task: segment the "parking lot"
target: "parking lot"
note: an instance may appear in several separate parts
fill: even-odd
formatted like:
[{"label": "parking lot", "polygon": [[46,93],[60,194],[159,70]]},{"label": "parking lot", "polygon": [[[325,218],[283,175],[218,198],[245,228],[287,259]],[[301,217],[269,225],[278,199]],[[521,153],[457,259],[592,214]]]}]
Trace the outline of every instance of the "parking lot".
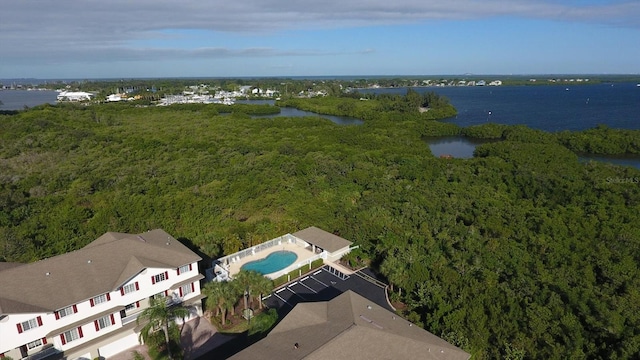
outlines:
[{"label": "parking lot", "polygon": [[387,301],[385,285],[374,279],[365,272],[358,272],[348,275],[343,273],[328,265],[326,265],[321,268],[310,273],[277,289],[269,296],[264,301],[267,306],[271,308],[276,308],[281,313],[288,313],[298,302],[306,302],[327,301],[348,290],[351,290],[369,299],[373,302],[385,308],[393,311]]}]

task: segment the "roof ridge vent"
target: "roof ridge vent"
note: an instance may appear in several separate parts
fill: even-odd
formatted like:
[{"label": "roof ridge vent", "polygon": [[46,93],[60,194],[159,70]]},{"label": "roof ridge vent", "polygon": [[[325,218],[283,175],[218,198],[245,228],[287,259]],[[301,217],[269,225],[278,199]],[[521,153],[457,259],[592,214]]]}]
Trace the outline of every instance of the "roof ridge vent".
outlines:
[{"label": "roof ridge vent", "polygon": [[383,329],[383,327],[382,326],[378,324],[374,321],[362,315],[360,315],[360,318],[367,322],[376,327],[376,328]]}]

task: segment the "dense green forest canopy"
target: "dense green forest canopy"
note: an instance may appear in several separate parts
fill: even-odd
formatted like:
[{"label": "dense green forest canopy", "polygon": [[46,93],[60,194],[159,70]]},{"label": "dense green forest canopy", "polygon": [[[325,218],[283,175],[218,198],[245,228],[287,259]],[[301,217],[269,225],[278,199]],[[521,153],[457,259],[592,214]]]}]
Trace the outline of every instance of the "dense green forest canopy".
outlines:
[{"label": "dense green forest canopy", "polygon": [[[340,126],[319,117],[258,119],[248,116],[248,109],[221,116],[216,108],[204,106],[138,107],[137,106],[44,106],[0,117],[0,258],[5,261],[33,261],[80,248],[107,231],[138,233],[158,227],[197,246],[213,258],[313,225],[345,237],[361,247],[350,259],[367,261],[393,285],[392,297],[405,303],[406,317],[472,353],[475,359],[516,358],[563,359],[569,358],[628,359],[640,353],[640,170],[593,162],[583,164],[564,144],[571,134],[551,135],[522,127],[461,129],[457,126],[423,119],[420,113],[389,112],[357,126]],[[462,132],[492,132],[504,141],[479,146],[475,159],[435,159],[421,136],[455,134]],[[595,139],[616,129],[596,129],[583,135]],[[367,102],[352,98],[355,108],[366,110]]]},{"label": "dense green forest canopy", "polygon": [[275,103],[283,107],[294,107],[302,110],[311,111],[322,114],[353,117],[367,121],[379,119],[400,120],[404,121],[411,120],[438,120],[455,116],[458,111],[450,104],[448,99],[433,92],[427,92],[422,95],[412,89],[408,89],[405,95],[377,94],[361,94],[356,91],[340,94],[340,96],[315,97],[311,98],[288,97]]}]

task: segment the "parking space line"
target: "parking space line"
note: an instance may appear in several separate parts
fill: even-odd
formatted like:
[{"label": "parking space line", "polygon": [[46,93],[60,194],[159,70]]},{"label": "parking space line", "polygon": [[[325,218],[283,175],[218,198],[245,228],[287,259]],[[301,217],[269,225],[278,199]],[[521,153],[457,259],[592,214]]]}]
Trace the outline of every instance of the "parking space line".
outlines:
[{"label": "parking space line", "polygon": [[283,298],[276,293],[277,294],[273,294],[281,300],[286,304],[292,307],[294,306],[289,303]]},{"label": "parking space line", "polygon": [[310,279],[316,282],[317,283],[321,284],[322,286],[327,287],[326,284],[323,283],[316,278],[312,276],[310,276]]},{"label": "parking space line", "polygon": [[310,290],[316,294],[319,293],[313,289],[305,284],[301,282],[300,283],[300,284]]},{"label": "parking space line", "polygon": [[286,289],[288,290],[293,294],[306,301],[308,300],[300,294],[288,287]]},{"label": "parking space line", "polygon": [[326,287],[329,287],[329,285],[328,285],[314,277],[315,276],[311,276],[311,278],[318,282]]}]

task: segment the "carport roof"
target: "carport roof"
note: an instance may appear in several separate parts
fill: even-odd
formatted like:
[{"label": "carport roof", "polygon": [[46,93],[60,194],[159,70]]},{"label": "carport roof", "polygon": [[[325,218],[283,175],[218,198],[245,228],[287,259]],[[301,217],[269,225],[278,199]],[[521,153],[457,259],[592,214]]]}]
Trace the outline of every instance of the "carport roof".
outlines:
[{"label": "carport roof", "polygon": [[351,242],[343,238],[313,226],[297,232],[292,235],[307,242],[330,252],[335,252],[351,245]]}]

